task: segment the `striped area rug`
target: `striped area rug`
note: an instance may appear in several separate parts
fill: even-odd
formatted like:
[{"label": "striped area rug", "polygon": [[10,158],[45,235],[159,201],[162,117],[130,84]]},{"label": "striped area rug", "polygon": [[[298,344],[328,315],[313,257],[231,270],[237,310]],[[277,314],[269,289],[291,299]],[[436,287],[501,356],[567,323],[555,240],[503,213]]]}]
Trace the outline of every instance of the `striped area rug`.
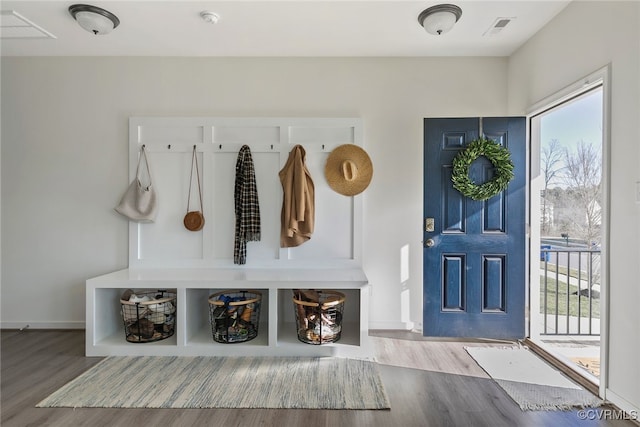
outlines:
[{"label": "striped area rug", "polygon": [[129,408],[254,408],[343,409],[389,409],[390,405],[375,362],[357,359],[293,357],[108,357],[40,402],[36,407],[74,407]]}]

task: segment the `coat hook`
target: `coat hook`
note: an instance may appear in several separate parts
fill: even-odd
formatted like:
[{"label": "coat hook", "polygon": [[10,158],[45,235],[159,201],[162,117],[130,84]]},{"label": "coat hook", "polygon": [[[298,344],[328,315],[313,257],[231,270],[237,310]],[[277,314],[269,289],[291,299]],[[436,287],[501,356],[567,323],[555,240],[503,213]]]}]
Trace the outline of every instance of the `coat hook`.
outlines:
[{"label": "coat hook", "polygon": [[171,149],[171,144],[168,144],[167,148],[170,149]]},{"label": "coat hook", "polygon": [[271,144],[270,148],[271,146],[271,150],[273,150],[273,144]]},{"label": "coat hook", "polygon": [[325,148],[325,146],[323,143],[322,145],[322,150],[326,149]]},{"label": "coat hook", "polygon": [[222,144],[220,144],[219,147],[220,151],[222,148]]}]

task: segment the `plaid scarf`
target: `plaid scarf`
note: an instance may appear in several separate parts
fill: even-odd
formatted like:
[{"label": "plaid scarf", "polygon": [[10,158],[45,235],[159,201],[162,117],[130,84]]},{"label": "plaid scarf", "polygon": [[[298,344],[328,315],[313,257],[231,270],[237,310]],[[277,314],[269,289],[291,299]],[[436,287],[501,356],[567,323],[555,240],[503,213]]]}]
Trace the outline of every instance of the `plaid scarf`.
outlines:
[{"label": "plaid scarf", "polygon": [[254,166],[249,146],[243,145],[240,150],[237,158],[234,193],[235,215],[236,219],[235,226],[234,264],[246,264],[246,241],[260,241],[260,213]]}]

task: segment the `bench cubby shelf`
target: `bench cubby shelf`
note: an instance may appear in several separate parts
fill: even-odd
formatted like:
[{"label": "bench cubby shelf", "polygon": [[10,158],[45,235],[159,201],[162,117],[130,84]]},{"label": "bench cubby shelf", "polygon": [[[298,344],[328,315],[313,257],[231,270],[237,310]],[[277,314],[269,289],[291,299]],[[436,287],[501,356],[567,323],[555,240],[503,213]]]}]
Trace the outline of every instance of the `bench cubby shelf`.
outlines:
[{"label": "bench cubby shelf", "polygon": [[[368,335],[368,319],[369,283],[361,268],[296,269],[266,268],[189,268],[164,269],[125,269],[86,280],[86,356],[248,356],[332,356],[373,358],[372,349]],[[142,290],[175,289],[177,296],[175,335],[164,340],[150,343],[131,343],[126,341],[120,307],[120,297],[125,289]],[[314,289],[333,289],[344,293],[346,297],[341,339],[335,343],[316,345],[302,343],[297,339],[292,292],[295,288]],[[218,291],[252,289],[262,292],[262,298],[258,337],[243,343],[224,344],[213,341],[209,317],[208,296]]]}]

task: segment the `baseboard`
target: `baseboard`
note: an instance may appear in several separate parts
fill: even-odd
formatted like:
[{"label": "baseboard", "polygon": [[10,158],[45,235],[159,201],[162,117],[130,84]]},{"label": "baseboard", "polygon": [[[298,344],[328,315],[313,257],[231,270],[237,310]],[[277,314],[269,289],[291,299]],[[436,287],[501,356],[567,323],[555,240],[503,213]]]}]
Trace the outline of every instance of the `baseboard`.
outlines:
[{"label": "baseboard", "polygon": [[415,328],[415,322],[369,322],[369,329],[374,330],[411,330]]},{"label": "baseboard", "polygon": [[[85,329],[87,324],[83,321],[73,322],[74,321],[64,322],[37,322],[23,321],[21,322],[0,322],[0,329],[16,329],[20,330],[29,329]],[[369,322],[369,329],[380,330],[414,330],[416,325],[414,322]]]},{"label": "baseboard", "polygon": [[83,321],[73,322],[75,321],[61,322],[34,322],[25,321],[21,322],[0,322],[0,328],[4,330],[15,329],[19,330],[34,329],[85,329],[85,322]]},{"label": "baseboard", "polygon": [[606,387],[605,392],[605,397],[607,401],[624,411],[628,416],[627,418],[636,422],[636,424],[640,425],[640,408],[634,405],[630,402],[620,396]]}]

